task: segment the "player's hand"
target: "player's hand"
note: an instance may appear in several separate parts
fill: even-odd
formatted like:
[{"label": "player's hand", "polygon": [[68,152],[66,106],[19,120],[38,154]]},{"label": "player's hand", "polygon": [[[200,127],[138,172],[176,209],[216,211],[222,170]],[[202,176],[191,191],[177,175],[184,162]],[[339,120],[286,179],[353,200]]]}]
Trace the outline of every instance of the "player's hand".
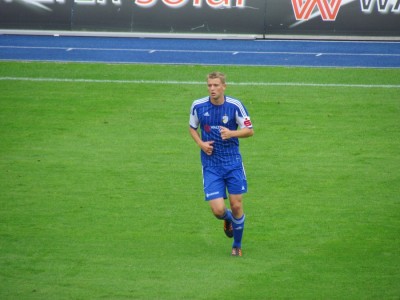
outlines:
[{"label": "player's hand", "polygon": [[211,155],[213,151],[213,146],[211,145],[215,142],[213,141],[208,141],[203,143],[201,149],[202,147],[202,149],[207,155]]},{"label": "player's hand", "polygon": [[220,130],[221,138],[224,140],[228,139],[232,137],[231,132],[228,128],[221,126],[220,125]]}]

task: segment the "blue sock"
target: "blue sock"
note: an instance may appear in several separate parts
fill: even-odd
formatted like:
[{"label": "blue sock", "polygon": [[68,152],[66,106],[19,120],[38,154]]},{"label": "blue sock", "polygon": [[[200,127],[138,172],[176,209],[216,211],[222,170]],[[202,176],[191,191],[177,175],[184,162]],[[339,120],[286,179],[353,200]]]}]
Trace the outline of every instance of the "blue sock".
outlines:
[{"label": "blue sock", "polygon": [[241,218],[237,219],[233,217],[232,216],[233,234],[234,241],[232,247],[235,248],[233,247],[241,248],[242,239],[244,227],[245,216],[243,213],[243,216]]},{"label": "blue sock", "polygon": [[232,222],[233,218],[231,210],[227,209],[225,209],[224,215],[220,217],[217,217],[218,219],[225,220]]}]

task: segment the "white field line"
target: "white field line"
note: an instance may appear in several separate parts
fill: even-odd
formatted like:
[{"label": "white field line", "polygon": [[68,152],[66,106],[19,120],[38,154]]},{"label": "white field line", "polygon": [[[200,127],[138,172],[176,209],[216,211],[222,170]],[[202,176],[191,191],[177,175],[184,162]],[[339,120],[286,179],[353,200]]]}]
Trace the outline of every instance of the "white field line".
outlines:
[{"label": "white field line", "polygon": [[27,49],[50,50],[75,51],[112,51],[135,52],[145,52],[150,54],[158,52],[191,53],[216,53],[237,55],[238,54],[248,54],[263,55],[267,54],[272,55],[307,55],[340,56],[366,56],[389,57],[399,57],[400,53],[349,53],[331,52],[321,53],[320,51],[316,52],[302,52],[270,51],[251,51],[229,50],[197,50],[189,49],[185,50],[175,49],[151,49],[129,48],[97,48],[75,47],[59,47],[37,46],[16,46],[9,45],[5,46],[0,46],[0,48],[7,49]]},{"label": "white field line", "polygon": [[[0,81],[20,81],[43,82],[61,82],[84,83],[105,83],[128,84],[152,84],[175,85],[206,85],[206,82],[196,81],[187,81],[165,80],[113,80],[91,79],[56,78],[14,77],[0,77]],[[229,85],[234,86],[288,86],[311,87],[339,87],[362,88],[383,88],[400,89],[400,84],[396,85],[390,84],[352,84],[330,83],[315,83],[293,82],[229,82]]]}]

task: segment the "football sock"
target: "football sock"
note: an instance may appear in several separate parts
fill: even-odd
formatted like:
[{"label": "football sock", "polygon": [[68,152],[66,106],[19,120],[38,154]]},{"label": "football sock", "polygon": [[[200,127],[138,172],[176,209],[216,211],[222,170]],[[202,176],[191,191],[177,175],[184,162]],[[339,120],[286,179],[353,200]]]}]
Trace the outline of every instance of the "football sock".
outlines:
[{"label": "football sock", "polygon": [[230,210],[226,208],[224,213],[225,214],[219,217],[217,217],[218,219],[230,221],[232,222],[233,217],[232,214],[231,210]]},{"label": "football sock", "polygon": [[241,218],[237,219],[233,217],[232,216],[233,233],[233,237],[234,239],[233,244],[232,248],[233,247],[241,248],[242,239],[244,227],[245,216],[243,213],[243,215]]}]

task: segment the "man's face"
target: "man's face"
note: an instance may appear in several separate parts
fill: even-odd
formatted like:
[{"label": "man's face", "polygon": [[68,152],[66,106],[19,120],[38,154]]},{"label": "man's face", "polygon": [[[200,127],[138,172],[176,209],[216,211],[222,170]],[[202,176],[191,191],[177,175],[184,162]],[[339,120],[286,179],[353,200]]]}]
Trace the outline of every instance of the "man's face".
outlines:
[{"label": "man's face", "polygon": [[207,82],[208,86],[208,91],[211,98],[213,100],[217,101],[222,99],[223,98],[226,85],[224,83],[223,85],[221,81],[219,78],[211,79],[209,78]]}]

